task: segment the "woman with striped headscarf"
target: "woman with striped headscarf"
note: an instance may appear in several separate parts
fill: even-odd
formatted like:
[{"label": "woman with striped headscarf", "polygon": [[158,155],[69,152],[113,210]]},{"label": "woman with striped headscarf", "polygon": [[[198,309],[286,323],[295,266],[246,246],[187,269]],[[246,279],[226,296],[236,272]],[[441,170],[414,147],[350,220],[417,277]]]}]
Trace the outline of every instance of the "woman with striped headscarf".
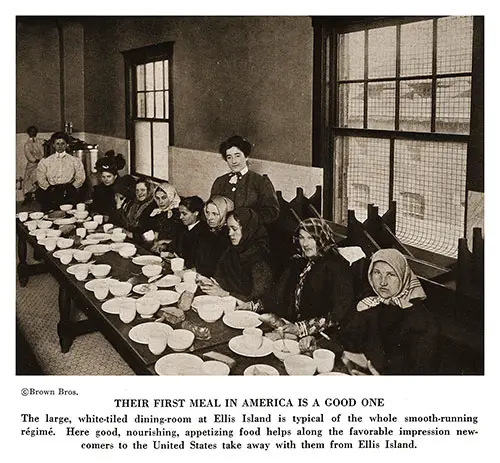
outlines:
[{"label": "woman with striped headscarf", "polygon": [[373,254],[368,271],[368,278],[371,288],[371,294],[358,302],[355,314],[343,334],[344,347],[349,351],[363,354],[365,363],[370,363],[376,371],[385,374],[424,374],[432,373],[436,356],[438,333],[438,325],[424,304],[426,295],[418,279],[410,268],[405,257],[395,249],[382,249]]},{"label": "woman with striped headscarf", "polygon": [[318,218],[310,218],[301,222],[296,230],[295,240],[299,245],[299,253],[293,256],[286,269],[280,279],[274,296],[263,301],[264,309],[275,313],[289,322],[283,329],[287,332],[302,337],[314,334],[329,328],[332,333],[341,329],[353,306],[353,291],[352,278],[348,263],[338,252],[331,227],[325,220]]}]

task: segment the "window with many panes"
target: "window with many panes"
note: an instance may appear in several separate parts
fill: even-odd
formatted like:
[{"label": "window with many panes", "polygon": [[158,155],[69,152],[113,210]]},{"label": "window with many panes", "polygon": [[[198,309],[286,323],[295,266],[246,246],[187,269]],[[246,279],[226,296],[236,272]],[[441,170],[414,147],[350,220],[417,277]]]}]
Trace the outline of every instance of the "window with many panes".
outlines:
[{"label": "window with many panes", "polygon": [[133,174],[146,176],[160,180],[168,180],[168,159],[169,147],[173,145],[172,96],[172,71],[173,45],[172,41],[161,44],[123,52],[126,66],[127,94],[127,127],[131,145],[131,170]]},{"label": "window with many panes", "polygon": [[366,220],[366,211],[361,207],[359,184],[367,185],[371,201],[383,213],[393,200],[397,202],[396,233],[403,243],[455,258],[459,239],[464,235],[467,161],[471,132],[471,99],[474,75],[473,70],[474,31],[476,24],[474,17],[440,17],[436,18],[390,18],[362,21],[349,19],[325,21],[315,31],[315,84],[320,93],[316,90],[315,108],[317,151],[321,153],[322,164],[326,171],[325,179],[330,181],[330,190],[325,184],[325,191],[332,199],[325,201],[325,208],[331,207],[334,222],[346,224],[348,208],[354,210],[359,221]]}]

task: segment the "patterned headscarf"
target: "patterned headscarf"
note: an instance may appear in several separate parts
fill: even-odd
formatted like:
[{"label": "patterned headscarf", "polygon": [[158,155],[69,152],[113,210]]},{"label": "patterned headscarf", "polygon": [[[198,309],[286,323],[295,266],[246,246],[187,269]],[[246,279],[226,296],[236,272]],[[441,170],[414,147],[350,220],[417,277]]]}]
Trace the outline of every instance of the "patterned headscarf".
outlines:
[{"label": "patterned headscarf", "polygon": [[[320,218],[309,218],[300,222],[300,223],[296,231],[296,238],[301,230],[303,230],[312,236],[316,242],[317,248],[317,256],[321,256],[331,249],[337,250],[337,246],[334,237],[333,231],[328,223],[324,220]],[[305,257],[301,248],[299,250],[301,256]]]},{"label": "patterned headscarf", "polygon": [[178,208],[181,200],[175,188],[172,184],[168,183],[162,183],[157,186],[154,191],[154,197],[159,189],[165,193],[166,193],[169,203],[165,209],[161,209],[158,207],[153,210],[150,215],[152,217],[163,212],[167,212],[169,218],[172,214],[172,209]]},{"label": "patterned headscarf", "polygon": [[[373,254],[368,271],[368,279],[370,284],[376,295],[362,299],[357,305],[357,310],[362,311],[378,305],[381,303],[388,305],[394,305],[403,309],[412,307],[412,300],[419,299],[425,299],[426,295],[417,277],[410,268],[406,259],[397,249],[382,249]],[[394,271],[399,278],[400,282],[399,292],[395,296],[388,298],[384,298],[377,294],[373,281],[372,274],[373,269],[376,262],[383,262],[389,265]]]},{"label": "patterned headscarf", "polygon": [[214,227],[214,231],[219,229],[226,224],[226,220],[228,213],[234,210],[234,204],[232,200],[224,196],[215,195],[209,199],[205,205],[205,212],[209,204],[214,204],[218,211],[220,216],[220,220],[218,224]]}]

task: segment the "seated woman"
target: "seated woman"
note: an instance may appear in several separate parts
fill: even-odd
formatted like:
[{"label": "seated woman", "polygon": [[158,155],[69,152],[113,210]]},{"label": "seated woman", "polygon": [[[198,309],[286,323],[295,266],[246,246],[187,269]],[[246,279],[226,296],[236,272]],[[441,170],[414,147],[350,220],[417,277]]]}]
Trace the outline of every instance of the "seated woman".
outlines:
[{"label": "seated woman", "polygon": [[128,238],[132,238],[134,232],[139,226],[139,220],[142,214],[148,217],[156,206],[156,204],[153,198],[153,186],[148,180],[140,176],[135,183],[135,195],[128,208],[126,216],[124,217],[123,226],[127,231]]},{"label": "seated woman", "polygon": [[203,267],[202,256],[203,248],[209,247],[210,233],[209,228],[205,221],[203,216],[204,202],[199,196],[192,196],[181,199],[179,209],[180,219],[185,227],[174,242],[174,250],[180,257],[184,258],[186,268],[195,268],[202,274],[201,267]]},{"label": "seated woman", "polygon": [[268,243],[267,232],[260,223],[257,213],[250,208],[240,208],[228,213],[227,224],[231,244],[222,256],[217,266],[214,279],[202,279],[199,286],[206,294],[221,296],[234,296],[237,300],[237,309],[255,309],[259,300],[270,288],[272,284],[272,275]]},{"label": "seated woman", "polygon": [[136,181],[134,177],[130,175],[125,175],[122,177],[118,177],[113,186],[113,189],[115,193],[115,200],[116,210],[109,217],[110,222],[121,227],[128,228],[128,218],[130,210],[134,200],[135,195]]},{"label": "seated woman", "polygon": [[211,196],[218,195],[224,196],[232,200],[235,208],[239,208],[244,207],[253,209],[258,214],[262,224],[267,225],[277,220],[279,215],[279,205],[273,184],[268,178],[258,174],[248,169],[248,156],[250,155],[252,146],[249,142],[240,136],[233,136],[221,143],[219,151],[229,167],[230,172],[217,178],[213,184],[211,191]]},{"label": "seated woman", "polygon": [[382,374],[431,374],[433,370],[437,347],[438,333],[438,326],[423,302],[426,296],[421,284],[410,268],[406,259],[400,252],[394,249],[383,249],[376,252],[372,257],[368,272],[368,278],[373,294],[361,300],[357,305],[357,311],[342,336],[347,359],[350,351],[364,355],[372,373],[378,372]]},{"label": "seated woman", "polygon": [[275,291],[264,298],[263,305],[266,312],[273,312],[288,321],[283,331],[297,336],[301,338],[328,329],[330,333],[334,335],[340,331],[344,326],[353,306],[353,281],[348,262],[339,254],[332,230],[327,222],[319,218],[309,218],[300,223],[296,233],[295,239],[299,244],[299,253],[293,256],[280,278]]},{"label": "seated woman", "polygon": [[111,150],[105,153],[104,157],[98,159],[96,163],[95,168],[100,175],[100,184],[94,186],[92,197],[93,202],[91,208],[93,212],[104,215],[111,216],[116,212],[115,198],[113,186],[119,176],[117,172],[125,166],[125,161],[122,155],[119,152],[116,156],[114,150]]},{"label": "seated woman", "polygon": [[211,233],[208,238],[208,242],[206,246],[202,246],[199,252],[198,266],[196,267],[199,273],[207,277],[213,277],[219,260],[230,244],[228,229],[226,222],[228,213],[234,209],[234,204],[230,199],[223,196],[213,196],[205,203],[204,212],[207,224]]},{"label": "seated woman", "polygon": [[150,213],[146,208],[139,219],[139,225],[135,231],[134,235],[134,239],[139,242],[144,244],[154,252],[170,251],[172,248],[172,241],[176,239],[179,234],[182,230],[178,207],[180,203],[180,199],[174,186],[169,183],[162,183],[155,188],[153,196],[156,206]]}]

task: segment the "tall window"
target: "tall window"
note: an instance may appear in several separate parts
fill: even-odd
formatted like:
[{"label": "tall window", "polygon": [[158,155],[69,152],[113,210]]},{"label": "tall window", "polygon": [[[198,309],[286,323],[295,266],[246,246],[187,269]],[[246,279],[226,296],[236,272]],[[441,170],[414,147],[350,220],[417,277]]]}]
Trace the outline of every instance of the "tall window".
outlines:
[{"label": "tall window", "polygon": [[128,137],[131,143],[131,169],[133,174],[138,174],[161,180],[168,180],[168,158],[169,146],[173,145],[172,96],[172,71],[173,45],[172,41],[161,44],[123,52],[126,66],[127,94],[127,123]]},{"label": "tall window", "polygon": [[338,223],[346,224],[348,209],[354,209],[359,220],[366,220],[366,213],[359,210],[359,184],[368,185],[371,201],[384,213],[393,199],[397,202],[396,235],[406,244],[451,257],[456,257],[458,241],[464,234],[467,160],[471,131],[471,99],[473,84],[473,49],[474,17],[441,17],[425,19],[399,18],[366,21],[334,20],[316,30],[316,49],[315,53],[316,83],[320,80],[321,102],[316,98],[315,113],[320,112],[322,154],[327,179],[331,182],[331,207],[333,219]]}]

